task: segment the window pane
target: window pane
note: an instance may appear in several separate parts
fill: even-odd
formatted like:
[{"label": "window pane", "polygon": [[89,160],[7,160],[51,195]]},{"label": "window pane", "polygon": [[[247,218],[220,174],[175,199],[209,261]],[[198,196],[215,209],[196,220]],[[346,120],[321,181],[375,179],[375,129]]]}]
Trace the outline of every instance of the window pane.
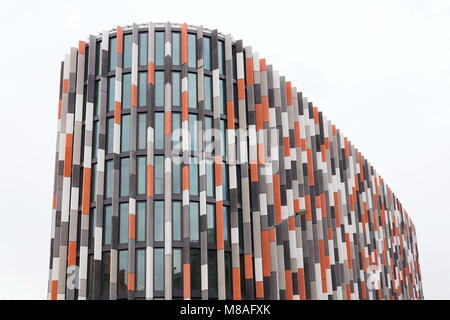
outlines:
[{"label": "window pane", "polygon": [[226,92],[225,81],[221,79],[219,82],[219,90],[220,100],[219,98],[220,104],[220,110],[221,114],[226,114]]},{"label": "window pane", "polygon": [[88,300],[92,300],[93,296],[94,278],[94,255],[92,254],[91,253],[88,257],[88,266],[87,279],[88,285],[87,283]]},{"label": "window pane", "polygon": [[224,74],[224,45],[223,41],[218,41],[218,56],[219,70],[220,74]]},{"label": "window pane", "polygon": [[200,253],[200,249],[191,249],[190,252],[191,275],[191,290],[194,291],[200,291],[201,287],[201,264]]},{"label": "window pane", "polygon": [[127,68],[131,68],[132,56],[132,34],[128,34],[124,36],[124,61],[123,66],[124,64],[124,69]]},{"label": "window pane", "polygon": [[208,251],[208,283],[209,293],[215,295],[217,295],[217,288],[218,284],[217,277],[217,257],[215,253],[215,251],[209,250]]},{"label": "window pane", "polygon": [[193,114],[189,114],[189,130],[190,146],[190,150],[192,151],[196,151],[198,150],[197,146],[198,144],[197,125],[197,115]]},{"label": "window pane", "polygon": [[164,149],[164,113],[162,112],[156,112],[154,113],[155,121],[154,126],[155,130],[155,134],[154,132],[155,137],[154,148],[157,149]]},{"label": "window pane", "polygon": [[204,79],[204,90],[205,88],[204,97],[204,104],[205,110],[212,110],[212,86],[211,77],[209,76],[205,76]]},{"label": "window pane", "polygon": [[105,196],[106,198],[110,198],[112,197],[113,185],[113,162],[112,160],[108,160],[107,162],[106,160],[105,170],[106,168],[105,181]]},{"label": "window pane", "polygon": [[102,51],[101,47],[102,43],[101,41],[96,43],[96,59],[95,74],[98,75],[99,75],[101,71],[102,59]]},{"label": "window pane", "polygon": [[164,201],[155,201],[154,204],[154,241],[164,241]]},{"label": "window pane", "polygon": [[182,268],[182,255],[181,257],[182,252],[181,249],[173,249],[173,289],[175,290],[179,290],[183,289]]},{"label": "window pane", "polygon": [[121,166],[120,175],[120,196],[123,197],[129,196],[129,187],[130,167],[130,163],[129,158],[122,158],[120,162]]},{"label": "window pane", "polygon": [[127,275],[128,267],[128,250],[121,250],[120,252],[119,250],[118,275],[118,293],[121,294],[125,294],[127,293],[128,285],[128,273]]},{"label": "window pane", "polygon": [[213,118],[208,116],[207,115],[204,119],[205,130],[204,134],[205,146],[205,151],[208,157],[210,155],[212,156],[214,153],[214,132],[212,124],[213,122]]},{"label": "window pane", "polygon": [[129,204],[127,203],[120,203],[119,222],[119,243],[128,243],[128,224]]},{"label": "window pane", "polygon": [[228,200],[229,198],[228,179],[228,167],[224,162],[222,165],[222,186],[223,200]]},{"label": "window pane", "polygon": [[172,113],[172,131],[173,129],[172,138],[172,146],[173,148],[178,150],[179,152],[181,149],[181,139],[182,135],[181,128],[181,114],[179,113]]},{"label": "window pane", "polygon": [[91,189],[90,202],[92,203],[96,201],[97,187],[97,164],[93,164],[92,166],[91,175]]},{"label": "window pane", "polygon": [[190,157],[189,172],[189,185],[190,195],[199,195],[199,173],[198,162],[197,158],[192,157],[191,159]]},{"label": "window pane", "polygon": [[123,75],[123,80],[122,87],[123,85],[122,92],[122,109],[129,109],[131,105],[131,73],[128,73]]},{"label": "window pane", "polygon": [[228,207],[224,206],[223,207],[223,229],[224,241],[225,245],[230,245],[230,219],[228,209]]},{"label": "window pane", "polygon": [[154,184],[155,194],[163,194],[164,192],[164,156],[155,156],[154,159],[155,163],[154,174],[155,180]]},{"label": "window pane", "polygon": [[141,106],[146,106],[147,104],[147,72],[140,72],[139,75],[139,98],[138,105]]},{"label": "window pane", "polygon": [[182,170],[182,165],[181,161],[182,161],[181,157],[175,157],[177,158],[173,158],[172,165],[172,192],[175,194],[180,194],[181,192],[181,186],[182,180],[181,182],[182,176],[181,172]]},{"label": "window pane", "polygon": [[226,129],[226,125],[225,120],[220,120],[221,139],[221,154],[222,154],[224,158],[226,158],[227,152],[227,140]]},{"label": "window pane", "polygon": [[210,197],[214,197],[215,195],[215,187],[214,180],[215,182],[214,171],[214,161],[208,159],[207,161],[206,159],[206,188],[207,196]]},{"label": "window pane", "polygon": [[180,72],[172,72],[172,105],[175,106],[180,106],[181,104],[180,100],[181,90],[180,76]]},{"label": "window pane", "polygon": [[107,299],[109,299],[110,277],[110,254],[111,253],[107,252],[102,254],[102,296]]},{"label": "window pane", "polygon": [[228,252],[226,252],[225,255],[225,284],[226,294],[227,296],[231,296],[232,294],[232,285],[231,287],[232,280],[231,271],[232,267],[231,258],[231,254]]},{"label": "window pane", "polygon": [[175,65],[179,65],[180,63],[180,33],[176,32],[173,32],[172,35],[172,64]]},{"label": "window pane", "polygon": [[136,251],[136,286],[135,286],[137,291],[141,291],[145,290],[145,249],[140,249]]},{"label": "window pane", "polygon": [[100,80],[99,80],[95,82],[95,87],[94,106],[94,116],[98,115],[99,113],[100,108],[101,104],[101,91]]},{"label": "window pane", "polygon": [[146,32],[141,32],[139,35],[139,65],[141,66],[145,66],[147,65],[148,55],[148,33]]},{"label": "window pane", "polygon": [[109,154],[113,152],[114,134],[114,118],[112,117],[108,118],[107,117],[107,121],[106,140],[107,148],[106,153]]},{"label": "window pane", "polygon": [[154,290],[156,291],[160,291],[164,290],[164,249],[155,249],[154,252]]},{"label": "window pane", "polygon": [[137,157],[137,192],[140,196],[141,195],[146,193],[146,156],[141,156]]},{"label": "window pane", "polygon": [[207,70],[211,70],[211,39],[207,37],[203,37],[203,50],[204,68]]},{"label": "window pane", "polygon": [[181,241],[182,239],[182,213],[181,202],[175,201],[172,204],[173,224],[173,240],[176,241]]},{"label": "window pane", "polygon": [[95,233],[96,221],[97,212],[96,208],[92,208],[94,209],[91,209],[89,217],[89,248],[93,249],[94,247],[94,237]]},{"label": "window pane", "polygon": [[137,222],[136,231],[136,240],[139,241],[145,241],[146,223],[146,202],[144,201],[141,201],[137,202],[137,211],[136,224]]},{"label": "window pane", "polygon": [[109,77],[108,80],[108,110],[106,111],[110,112],[114,111],[115,105],[115,77]]},{"label": "window pane", "polygon": [[189,99],[189,103],[188,101],[189,108],[197,108],[197,78],[196,74],[193,73],[189,73],[188,76],[188,81]]},{"label": "window pane", "polygon": [[130,151],[131,130],[131,119],[130,114],[128,114],[122,116],[121,130],[121,152],[126,152]]},{"label": "window pane", "polygon": [[92,151],[93,157],[93,158],[97,158],[98,150],[99,131],[99,121],[95,121],[97,122],[94,122],[93,131],[93,138],[92,147],[93,153]]},{"label": "window pane", "polygon": [[138,150],[142,150],[146,149],[147,137],[147,114],[145,113],[139,113],[138,116],[138,133],[137,137],[138,143]]},{"label": "window pane", "polygon": [[109,43],[109,71],[114,71],[116,67],[117,60],[116,45],[116,37],[112,38],[110,38]]},{"label": "window pane", "polygon": [[196,35],[194,34],[188,34],[188,67],[192,68],[196,68]]},{"label": "window pane", "polygon": [[155,106],[160,107],[164,106],[164,72],[160,71],[156,71],[158,72],[155,72]]},{"label": "window pane", "polygon": [[155,32],[155,64],[156,66],[160,66],[164,65],[164,32]]},{"label": "window pane", "polygon": [[190,210],[190,241],[199,241],[199,211],[198,202],[190,202],[189,208]]},{"label": "window pane", "polygon": [[207,204],[207,242],[213,244],[215,243],[215,205],[213,204]]},{"label": "window pane", "polygon": [[112,207],[111,205],[108,205],[104,206],[104,213],[103,230],[104,234],[103,235],[103,245],[107,245],[111,244],[112,228]]}]

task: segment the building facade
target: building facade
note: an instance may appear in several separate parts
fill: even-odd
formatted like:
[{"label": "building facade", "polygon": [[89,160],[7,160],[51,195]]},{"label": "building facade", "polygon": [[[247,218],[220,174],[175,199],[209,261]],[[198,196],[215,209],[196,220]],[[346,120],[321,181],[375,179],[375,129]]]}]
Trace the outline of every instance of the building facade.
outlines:
[{"label": "building facade", "polygon": [[118,28],[79,42],[78,48],[71,48],[61,65],[55,169],[48,299],[423,299],[415,228],[406,211],[382,178],[342,133],[296,88],[248,46],[214,30],[184,24],[151,23]]}]

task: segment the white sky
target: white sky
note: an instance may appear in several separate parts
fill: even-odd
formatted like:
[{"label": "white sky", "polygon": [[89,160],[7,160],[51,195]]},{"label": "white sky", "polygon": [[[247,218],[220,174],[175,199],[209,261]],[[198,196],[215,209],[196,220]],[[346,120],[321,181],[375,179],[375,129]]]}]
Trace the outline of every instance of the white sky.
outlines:
[{"label": "white sky", "polygon": [[450,299],[450,251],[449,247],[450,211],[445,199],[449,198],[450,164],[450,2],[445,0],[329,1],[221,1],[159,1],[0,1],[0,28],[2,32],[0,62],[0,299],[46,299],[47,287],[56,126],[60,62],[71,46],[77,46],[79,40],[87,40],[88,35],[121,25],[148,22],[185,22],[232,34],[235,39],[242,39],[285,76],[324,112],[352,141],[390,185],[411,216],[417,228],[425,299]]}]

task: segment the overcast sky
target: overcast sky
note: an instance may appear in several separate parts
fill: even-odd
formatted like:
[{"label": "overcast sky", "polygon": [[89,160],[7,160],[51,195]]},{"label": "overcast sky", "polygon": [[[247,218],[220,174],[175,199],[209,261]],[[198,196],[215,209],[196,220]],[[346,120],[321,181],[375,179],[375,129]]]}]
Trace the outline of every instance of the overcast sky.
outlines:
[{"label": "overcast sky", "polygon": [[54,162],[60,62],[71,46],[77,46],[79,40],[87,40],[87,36],[121,25],[149,22],[185,22],[232,34],[235,40],[241,39],[297,87],[353,142],[392,188],[416,225],[425,299],[450,299],[450,208],[447,203],[450,193],[450,0],[327,1],[220,1],[169,0],[141,1],[0,1],[0,25],[2,32],[0,57],[0,299],[46,299],[47,288]]}]

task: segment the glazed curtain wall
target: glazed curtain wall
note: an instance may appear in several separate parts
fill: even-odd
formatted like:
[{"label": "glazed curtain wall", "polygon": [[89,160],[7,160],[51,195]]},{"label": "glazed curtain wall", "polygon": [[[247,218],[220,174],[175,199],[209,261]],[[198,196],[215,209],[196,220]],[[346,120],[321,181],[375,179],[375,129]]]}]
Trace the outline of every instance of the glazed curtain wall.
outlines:
[{"label": "glazed curtain wall", "polygon": [[80,41],[78,48],[72,48],[62,64],[55,169],[48,299],[419,299],[423,298],[415,228],[401,204],[376,171],[340,131],[289,82],[241,41],[198,27],[183,25],[150,23],[103,32],[101,36],[90,36],[88,43]]}]

